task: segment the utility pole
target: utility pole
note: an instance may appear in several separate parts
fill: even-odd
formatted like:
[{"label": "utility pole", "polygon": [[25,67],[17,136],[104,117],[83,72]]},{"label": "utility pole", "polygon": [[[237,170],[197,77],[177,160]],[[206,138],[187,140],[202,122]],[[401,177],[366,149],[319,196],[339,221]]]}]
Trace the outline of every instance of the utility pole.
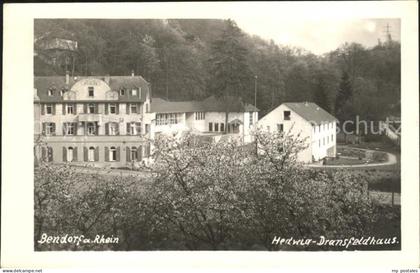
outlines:
[{"label": "utility pole", "polygon": [[257,81],[258,77],[256,74],[254,77],[255,82],[254,91],[254,106],[257,107]]}]

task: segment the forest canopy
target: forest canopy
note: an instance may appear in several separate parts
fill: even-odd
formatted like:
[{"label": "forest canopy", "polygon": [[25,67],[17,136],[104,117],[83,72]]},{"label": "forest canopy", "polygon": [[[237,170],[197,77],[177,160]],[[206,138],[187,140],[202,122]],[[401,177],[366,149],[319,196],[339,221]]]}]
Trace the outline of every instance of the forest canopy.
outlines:
[{"label": "forest canopy", "polygon": [[[374,120],[384,119],[388,115],[400,116],[400,44],[390,39],[368,48],[360,44],[343,42],[341,46],[335,50],[320,56],[299,48],[285,46],[245,33],[231,20],[196,19],[144,20],[120,19],[36,19],[35,24],[35,76],[64,75],[67,69],[73,76],[82,75],[129,75],[133,71],[151,83],[154,96],[177,100],[191,100],[200,99],[213,95],[219,96],[224,92],[241,97],[243,101],[254,104],[254,93],[257,88],[256,102],[262,116],[285,101],[313,101],[342,120],[348,119],[358,115],[363,119]],[[66,61],[59,65],[53,65],[45,61],[52,52],[41,48],[41,40],[58,38],[76,41],[78,45],[77,50],[71,53],[71,61]],[[228,70],[226,62],[232,60],[234,65]]]}]

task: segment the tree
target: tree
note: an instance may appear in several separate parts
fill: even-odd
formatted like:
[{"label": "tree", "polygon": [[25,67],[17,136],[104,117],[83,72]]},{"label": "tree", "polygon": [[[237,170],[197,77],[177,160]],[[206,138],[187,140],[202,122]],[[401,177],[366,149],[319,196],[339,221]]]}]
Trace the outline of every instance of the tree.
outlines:
[{"label": "tree", "polygon": [[[226,23],[225,28],[220,38],[213,43],[210,60],[210,70],[209,89],[211,93],[222,99],[224,103],[225,115],[225,124],[227,125],[230,108],[234,101],[249,89],[251,79],[253,79],[248,66],[246,57],[247,55],[247,51],[241,44],[243,36],[242,32],[232,20],[227,20]],[[228,133],[228,126],[225,127],[225,133]]]}]

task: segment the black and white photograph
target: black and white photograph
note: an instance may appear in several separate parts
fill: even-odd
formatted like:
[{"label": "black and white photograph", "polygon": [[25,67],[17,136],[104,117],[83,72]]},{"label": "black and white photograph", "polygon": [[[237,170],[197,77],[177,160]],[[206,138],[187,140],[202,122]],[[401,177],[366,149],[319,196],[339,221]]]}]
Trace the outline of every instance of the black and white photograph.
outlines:
[{"label": "black and white photograph", "polygon": [[[337,48],[329,50],[313,42],[304,48],[250,34],[233,19],[164,19],[160,20],[96,19],[36,19],[34,23],[35,223],[34,241],[36,250],[368,250],[400,249],[400,64],[399,19],[369,19],[346,22],[342,28],[336,26]],[[295,37],[304,41],[307,37]]]},{"label": "black and white photograph", "polygon": [[31,98],[32,131],[25,130],[34,141],[25,153],[33,162],[31,168],[16,171],[31,173],[32,194],[30,228],[33,235],[30,244],[34,253],[117,252],[190,252],[206,251],[210,253],[327,252],[385,253],[402,251],[408,235],[402,231],[402,207],[407,206],[401,190],[418,190],[418,175],[412,182],[403,181],[402,164],[415,163],[403,149],[411,145],[401,137],[408,130],[418,128],[418,109],[413,109],[417,127],[403,127],[404,94],[411,94],[402,83],[403,19],[393,16],[364,16],[337,18],[276,17],[262,14],[249,17],[238,14],[205,16],[172,14],[135,18],[128,16],[35,17],[31,19],[33,35],[25,39],[31,46],[32,90],[21,90],[22,95]]}]

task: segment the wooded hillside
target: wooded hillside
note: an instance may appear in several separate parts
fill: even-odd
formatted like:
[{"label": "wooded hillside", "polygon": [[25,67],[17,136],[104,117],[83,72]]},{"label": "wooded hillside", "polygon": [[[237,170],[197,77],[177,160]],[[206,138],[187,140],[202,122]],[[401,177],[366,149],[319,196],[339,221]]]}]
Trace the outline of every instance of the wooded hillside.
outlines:
[{"label": "wooded hillside", "polygon": [[[399,116],[400,110],[400,43],[390,40],[371,48],[367,48],[359,44],[343,42],[341,47],[322,56],[318,56],[301,49],[283,46],[245,33],[231,20],[124,20],[68,20],[40,19],[35,21],[35,75],[64,75],[67,69],[74,75],[129,75],[133,70],[151,83],[154,95],[175,100],[201,99],[211,95],[221,96],[230,95],[238,95],[246,102],[254,104],[254,89],[257,82],[257,107],[261,110],[260,117],[279,104],[288,101],[312,101],[338,116],[341,121],[357,114],[362,118],[374,120],[382,119],[391,114]],[[49,38],[61,38],[77,41],[78,49],[73,54],[75,59],[66,65],[55,66],[45,62],[40,56],[49,54],[49,50],[43,50],[39,46],[39,42]]]}]

